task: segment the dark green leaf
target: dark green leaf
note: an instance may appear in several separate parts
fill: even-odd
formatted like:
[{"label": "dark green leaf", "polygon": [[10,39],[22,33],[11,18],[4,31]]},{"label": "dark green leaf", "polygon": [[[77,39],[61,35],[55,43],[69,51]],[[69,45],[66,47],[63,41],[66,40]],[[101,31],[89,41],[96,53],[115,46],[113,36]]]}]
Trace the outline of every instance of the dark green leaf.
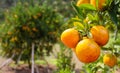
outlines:
[{"label": "dark green leaf", "polygon": [[114,24],[118,25],[117,13],[115,11],[111,10],[108,11],[108,12],[110,16],[110,17]]},{"label": "dark green leaf", "polygon": [[119,7],[119,3],[114,0],[111,2],[111,4],[109,8],[108,12],[110,16],[110,17],[114,24],[118,25],[118,21],[117,14]]}]

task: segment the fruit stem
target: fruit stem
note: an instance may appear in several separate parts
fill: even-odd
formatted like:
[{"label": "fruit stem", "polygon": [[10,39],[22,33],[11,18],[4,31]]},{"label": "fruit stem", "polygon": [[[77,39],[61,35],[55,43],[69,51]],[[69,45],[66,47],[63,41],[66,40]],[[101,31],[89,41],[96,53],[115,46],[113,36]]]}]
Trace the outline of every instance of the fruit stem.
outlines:
[{"label": "fruit stem", "polygon": [[117,35],[118,29],[116,25],[116,30],[114,32],[114,40],[116,40],[117,39]]},{"label": "fruit stem", "polygon": [[90,27],[87,23],[83,22],[84,24],[85,29],[84,27],[85,35],[84,36],[88,37],[89,33]]},{"label": "fruit stem", "polygon": [[98,24],[101,24],[99,25],[104,24],[103,20],[104,22],[103,17],[104,13],[103,15],[102,12],[99,12],[97,13],[99,18],[98,19]]}]

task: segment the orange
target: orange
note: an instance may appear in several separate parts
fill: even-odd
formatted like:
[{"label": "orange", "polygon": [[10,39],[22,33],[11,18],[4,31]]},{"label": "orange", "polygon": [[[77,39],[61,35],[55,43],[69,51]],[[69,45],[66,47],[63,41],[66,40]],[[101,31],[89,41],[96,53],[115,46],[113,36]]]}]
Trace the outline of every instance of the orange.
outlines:
[{"label": "orange", "polygon": [[77,2],[77,6],[80,6],[82,4],[90,3],[90,0],[78,0]]},{"label": "orange", "polygon": [[115,55],[111,54],[106,54],[103,56],[103,60],[104,64],[108,65],[110,67],[114,67],[117,62],[117,57]]},{"label": "orange", "polygon": [[99,25],[95,26],[93,26],[90,30],[90,31],[92,35],[92,37],[97,44],[101,46],[104,46],[106,43],[107,45],[107,43],[109,39],[109,33],[107,29],[103,26]]},{"label": "orange", "polygon": [[81,62],[86,63],[90,63],[96,61],[100,55],[100,48],[98,44],[91,39],[87,38],[85,38],[79,42],[76,47],[76,51],[75,52],[77,57]]},{"label": "orange", "polygon": [[35,32],[39,31],[35,28],[35,27],[31,29]]},{"label": "orange", "polygon": [[22,25],[22,30],[29,31],[30,31],[30,28],[28,26],[24,25],[23,27]]},{"label": "orange", "polygon": [[12,42],[14,42],[18,40],[18,38],[17,37],[13,37],[9,40]]},{"label": "orange", "polygon": [[66,29],[66,30],[62,32],[61,36],[61,40],[63,43],[65,45],[70,48],[75,48],[80,39],[80,35],[78,31],[73,28],[68,28],[70,29]]},{"label": "orange", "polygon": [[8,31],[7,33],[8,35],[12,35],[12,32]]},{"label": "orange", "polygon": [[98,0],[98,7],[96,1],[97,0],[90,0],[90,4],[91,4],[99,10],[102,10],[105,4],[106,0]]}]

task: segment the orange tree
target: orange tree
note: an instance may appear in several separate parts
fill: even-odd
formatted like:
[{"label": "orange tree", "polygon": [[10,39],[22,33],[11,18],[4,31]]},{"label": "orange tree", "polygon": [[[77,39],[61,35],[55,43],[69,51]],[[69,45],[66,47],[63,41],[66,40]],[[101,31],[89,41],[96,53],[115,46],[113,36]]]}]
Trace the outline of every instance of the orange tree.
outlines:
[{"label": "orange tree", "polygon": [[1,24],[0,29],[0,33],[1,43],[3,55],[7,57],[11,57],[14,53],[13,61],[14,59],[17,63],[18,60],[28,61],[30,65],[31,53],[31,44],[34,43],[35,43],[35,59],[38,59],[47,55],[51,52],[53,44],[56,43],[57,39],[57,35],[58,29],[61,25],[63,22],[62,16],[57,12],[53,10],[51,6],[47,6],[46,2],[41,5],[37,4],[32,5],[26,2],[21,4],[21,2],[19,2],[15,7],[11,7],[10,10],[6,10],[5,15],[5,20],[3,24]]},{"label": "orange tree", "polygon": [[[73,51],[76,55],[80,61],[84,63],[83,69],[85,70],[85,73],[96,73],[100,71],[100,72],[104,73],[108,73],[112,72],[114,73],[117,68],[119,68],[119,59],[120,53],[119,55],[120,50],[119,37],[119,29],[118,31],[120,24],[119,25],[120,10],[119,12],[120,6],[120,1],[118,0],[89,0],[86,2],[85,2],[82,0],[78,0],[77,3],[73,2],[72,1],[72,5],[77,15],[75,16],[77,17],[72,18],[69,20],[69,24],[74,24],[73,29],[79,32],[79,35],[81,40],[74,42],[79,44],[76,45],[76,47],[71,47]],[[60,40],[64,43],[63,44],[69,47],[67,44],[73,43],[73,41],[78,39],[79,38],[74,38],[73,40],[73,37],[76,37],[73,33],[77,33],[76,32],[72,32],[68,34],[72,34],[72,38],[68,37],[69,38],[68,41],[70,42],[65,42],[67,39],[65,40]],[[62,33],[61,36],[62,38]]]}]

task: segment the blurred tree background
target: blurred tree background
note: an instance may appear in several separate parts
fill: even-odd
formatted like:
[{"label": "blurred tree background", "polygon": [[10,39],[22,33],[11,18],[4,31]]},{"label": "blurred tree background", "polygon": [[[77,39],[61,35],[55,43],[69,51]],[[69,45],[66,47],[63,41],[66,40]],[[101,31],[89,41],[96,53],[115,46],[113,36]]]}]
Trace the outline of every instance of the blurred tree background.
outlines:
[{"label": "blurred tree background", "polygon": [[13,60],[17,63],[20,61],[24,61],[29,63],[29,67],[31,63],[31,45],[34,41],[35,45],[35,60],[43,59],[47,56],[50,56],[50,53],[53,53],[53,48],[56,43],[60,44],[60,48],[57,49],[60,51],[56,52],[56,54],[57,64],[55,65],[59,68],[54,72],[61,73],[59,72],[64,73],[73,71],[74,66],[75,65],[71,63],[72,56],[71,51],[70,49],[65,49],[68,47],[66,47],[60,42],[60,38],[59,38],[62,31],[63,30],[71,25],[68,24],[68,20],[75,15],[74,11],[71,5],[71,1],[73,0],[2,0],[0,3],[0,26],[0,35],[2,51],[1,55],[2,55],[9,58],[14,55]]},{"label": "blurred tree background", "polygon": [[[73,0],[61,0],[63,1],[59,0],[1,0],[0,4],[1,10],[0,8],[1,13],[4,13],[2,12],[6,9],[8,9],[13,6],[16,6],[17,2],[22,2],[23,3],[27,2],[31,4],[35,4],[35,2],[39,2],[40,5],[44,3],[42,2],[45,2],[46,1],[48,5],[48,6],[52,6],[55,11],[56,9],[56,11],[61,13],[61,14],[67,18],[73,16],[74,14],[73,7],[72,9],[71,2]],[[3,18],[2,17],[2,19],[3,19]],[[2,14],[1,14],[1,15],[2,15]]]}]

